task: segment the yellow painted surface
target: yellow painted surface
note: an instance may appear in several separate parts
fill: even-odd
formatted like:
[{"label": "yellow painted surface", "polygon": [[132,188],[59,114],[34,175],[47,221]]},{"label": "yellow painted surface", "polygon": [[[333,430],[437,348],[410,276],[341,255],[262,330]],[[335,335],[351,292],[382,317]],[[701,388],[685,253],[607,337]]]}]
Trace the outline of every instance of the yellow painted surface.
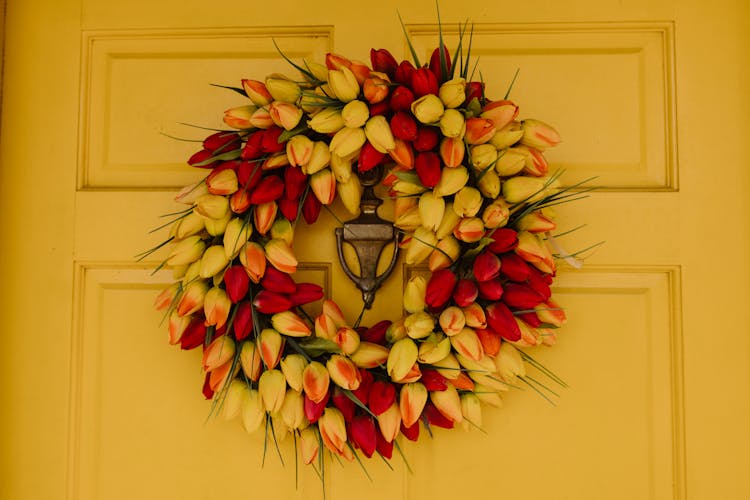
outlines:
[{"label": "yellow painted surface", "polygon": [[[567,182],[596,174],[603,189],[586,200],[558,210],[564,225],[589,224],[563,242],[571,250],[606,239],[582,271],[562,270],[555,293],[571,318],[555,347],[534,354],[571,384],[552,407],[529,390],[508,392],[503,409],[485,408],[483,432],[439,431],[416,444],[402,443],[413,474],[396,457],[392,473],[378,459],[367,463],[371,484],[356,464],[328,463],[327,498],[478,499],[750,499],[750,374],[748,230],[750,175],[744,150],[749,134],[750,6],[744,1],[530,1],[514,4],[469,0],[442,2],[443,21],[454,24],[468,17],[476,22],[474,41],[490,96],[501,98],[516,68],[522,69],[511,97],[521,106],[521,116],[544,119],[558,126],[565,141],[549,158],[567,169]],[[288,70],[273,52],[272,35],[292,58],[322,58],[329,49],[365,61],[370,47],[386,47],[402,58],[407,55],[395,10],[399,9],[422,54],[436,44],[433,2],[289,2],[263,5],[246,0],[210,4],[201,1],[7,0],[0,156],[0,210],[3,323],[0,365],[0,500],[66,499],[71,500],[263,498],[323,498],[315,473],[303,468],[296,490],[290,441],[281,443],[284,467],[271,448],[261,470],[262,438],[245,434],[238,422],[205,421],[211,405],[202,400],[199,354],[171,348],[151,306],[155,293],[170,277],[133,262],[133,255],[159,241],[146,233],[171,206],[173,192],[197,176],[181,164],[194,147],[159,134],[201,136],[177,122],[217,125],[220,110],[240,103],[234,95],[207,86]],[[314,231],[299,229],[296,246],[308,265],[304,277],[325,282],[350,317],[358,312],[358,294],[334,263],[332,218],[326,215]],[[401,274],[394,276],[364,322],[399,314]]]}]

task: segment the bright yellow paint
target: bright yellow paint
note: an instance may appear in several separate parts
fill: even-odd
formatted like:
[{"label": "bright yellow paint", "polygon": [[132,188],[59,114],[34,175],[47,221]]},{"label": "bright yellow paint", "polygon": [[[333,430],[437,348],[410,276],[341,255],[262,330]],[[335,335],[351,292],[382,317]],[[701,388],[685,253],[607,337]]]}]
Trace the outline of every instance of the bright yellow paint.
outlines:
[{"label": "bright yellow paint", "polygon": [[[747,335],[750,239],[745,223],[750,178],[743,148],[750,133],[748,87],[750,8],[744,0],[603,2],[594,0],[528,1],[516,4],[442,1],[443,21],[454,23],[468,17],[477,22],[475,41],[490,96],[500,97],[517,66],[522,72],[513,94],[525,116],[546,119],[559,127],[566,142],[549,157],[569,169],[568,181],[595,173],[608,189],[558,211],[565,224],[589,223],[587,228],[564,240],[571,250],[605,239],[582,272],[562,271],[556,292],[571,317],[556,347],[535,354],[571,384],[553,408],[528,390],[508,393],[503,409],[485,408],[484,433],[442,432],[403,447],[414,473],[409,475],[397,457],[392,473],[377,459],[367,464],[375,483],[367,482],[357,465],[329,464],[328,498],[739,499],[750,497],[745,475],[750,465],[750,340]],[[0,159],[0,258],[4,331],[0,375],[3,403],[0,413],[0,496],[3,500],[165,498],[320,498],[318,479],[306,469],[295,492],[292,463],[281,468],[272,450],[260,471],[261,438],[246,436],[237,422],[203,422],[210,408],[200,397],[199,355],[170,348],[151,304],[155,293],[170,277],[133,263],[132,255],[158,241],[145,233],[171,205],[170,195],[193,175],[179,165],[193,147],[162,138],[157,132],[187,135],[174,122],[206,123],[214,113],[237,103],[234,97],[205,86],[285,70],[284,63],[269,58],[271,33],[292,54],[320,59],[328,49],[366,61],[370,46],[391,48],[398,56],[407,55],[395,13],[397,6],[422,54],[435,45],[432,2],[293,2],[264,6],[246,1],[211,4],[199,1],[7,0]],[[306,262],[331,262],[334,220],[327,217],[314,232],[301,230],[296,243]],[[309,266],[308,279],[330,279],[331,290],[350,316],[358,313],[357,293],[335,264]],[[398,274],[376,299],[376,310],[364,320],[398,314],[401,282]],[[290,462],[291,442],[281,446]]]}]

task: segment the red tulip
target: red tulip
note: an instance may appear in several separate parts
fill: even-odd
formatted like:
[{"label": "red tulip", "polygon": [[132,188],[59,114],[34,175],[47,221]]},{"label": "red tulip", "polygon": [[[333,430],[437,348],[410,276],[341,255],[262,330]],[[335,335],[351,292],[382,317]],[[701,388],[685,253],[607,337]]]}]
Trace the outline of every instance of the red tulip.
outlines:
[{"label": "red tulip", "polygon": [[367,403],[373,414],[380,415],[390,408],[396,400],[396,390],[394,385],[388,382],[380,381],[379,380],[372,383]]},{"label": "red tulip", "polygon": [[415,161],[415,168],[418,176],[422,184],[426,187],[431,188],[436,186],[441,177],[440,158],[436,153],[430,151],[417,154]]},{"label": "red tulip", "polygon": [[268,175],[262,179],[252,191],[250,194],[249,199],[250,203],[254,205],[258,205],[279,199],[282,195],[284,190],[284,183],[280,177],[276,175]]},{"label": "red tulip", "polygon": [[518,239],[517,232],[509,228],[500,228],[493,231],[490,238],[494,241],[488,245],[487,249],[496,254],[499,254],[511,251],[518,245]]},{"label": "red tulip", "polygon": [[279,138],[283,131],[282,127],[274,126],[262,131],[262,139],[261,146],[264,153],[278,153],[286,150],[285,141],[280,143]]},{"label": "red tulip", "polygon": [[469,103],[475,98],[481,101],[484,95],[484,84],[481,82],[468,82],[467,85],[467,96],[465,102]]},{"label": "red tulip", "polygon": [[345,414],[345,419],[350,422],[349,429],[349,437],[354,444],[361,449],[364,455],[369,458],[374,454],[377,446],[377,436],[379,432],[377,431],[374,420],[370,416],[360,415],[347,420]]},{"label": "red tulip", "polygon": [[202,388],[202,392],[205,398],[205,399],[209,400],[213,398],[214,392],[211,388],[210,380],[211,374],[212,373],[207,373],[204,379],[204,383]]},{"label": "red tulip", "polygon": [[412,63],[406,60],[404,60],[399,64],[394,73],[394,80],[399,83],[403,85],[411,85],[412,77],[416,70],[416,69]]},{"label": "red tulip", "polygon": [[211,151],[204,149],[194,154],[188,159],[187,163],[192,166],[200,168],[205,168],[207,169],[212,168],[217,165],[218,160],[205,164],[201,164],[209,159],[214,155]]},{"label": "red tulip", "polygon": [[447,67],[447,71],[450,72],[451,66],[451,61],[449,52],[443,43],[442,47],[435,48],[430,58],[429,67],[430,71],[435,75],[437,81],[442,82],[448,79],[448,75],[443,75],[440,57],[441,48],[442,50]]},{"label": "red tulip", "polygon": [[[398,86],[392,93],[390,99],[390,106],[394,112],[404,111],[408,112],[411,108],[411,105],[415,99],[413,92],[406,86]],[[373,114],[371,109],[371,115]]]},{"label": "red tulip", "polygon": [[387,441],[378,428],[376,430],[376,449],[380,455],[387,459],[391,459],[394,445],[393,441]]},{"label": "red tulip", "polygon": [[406,169],[412,169],[414,166],[414,152],[410,142],[399,139],[394,139],[395,148],[388,153],[391,158],[395,161],[397,165]]},{"label": "red tulip", "polygon": [[439,133],[439,129],[433,127],[419,126],[417,132],[417,136],[413,143],[414,149],[421,152],[433,150],[437,145],[440,139]]},{"label": "red tulip", "polygon": [[391,119],[390,123],[390,127],[394,137],[407,141],[414,141],[417,137],[417,123],[411,114],[404,111],[397,111]]},{"label": "red tulip", "polygon": [[497,278],[499,275],[501,267],[501,261],[496,255],[488,251],[484,251],[477,256],[473,264],[473,274],[477,281],[481,282],[491,280]]},{"label": "red tulip", "polygon": [[453,421],[444,416],[432,403],[428,401],[425,407],[423,412],[429,424],[438,427],[449,429],[453,429]]},{"label": "red tulip", "polygon": [[401,432],[405,437],[411,441],[417,441],[419,436],[419,422],[417,421],[410,427],[405,427],[403,421],[400,428]]},{"label": "red tulip", "polygon": [[243,266],[239,265],[235,265],[227,269],[224,274],[224,281],[227,294],[232,303],[236,303],[243,299],[247,293],[249,286],[249,277],[245,271]]},{"label": "red tulip", "polygon": [[431,308],[436,309],[445,305],[450,298],[457,283],[457,279],[454,273],[448,269],[442,269],[434,272],[431,277],[427,285],[425,297],[425,303]]},{"label": "red tulip", "polygon": [[308,178],[303,172],[301,168],[289,166],[284,169],[284,197],[290,199],[297,199],[302,195],[307,184]]},{"label": "red tulip", "polygon": [[494,301],[499,300],[503,295],[504,290],[502,285],[500,281],[496,279],[487,281],[479,282],[478,281],[477,285],[479,292],[479,296],[484,299]]},{"label": "red tulip", "polygon": [[318,217],[322,206],[321,202],[312,193],[308,193],[308,195],[306,196],[302,206],[302,213],[303,217],[307,224],[313,225]]},{"label": "red tulip", "polygon": [[539,318],[537,314],[533,312],[528,313],[518,314],[517,313],[517,317],[523,321],[524,323],[533,328],[537,328],[542,326],[543,322]]},{"label": "red tulip", "polygon": [[236,307],[234,319],[232,325],[234,332],[235,340],[240,341],[248,337],[253,328],[252,311],[252,304],[248,301],[241,301]]},{"label": "red tulip", "polygon": [[428,391],[441,391],[447,389],[447,379],[436,370],[432,369],[422,369],[422,377],[420,380],[425,386]]},{"label": "red tulip", "polygon": [[482,346],[484,353],[491,356],[496,356],[499,351],[501,343],[501,337],[494,330],[487,328],[489,329],[476,329],[475,332]]},{"label": "red tulip", "polygon": [[292,306],[292,302],[284,295],[266,290],[262,290],[256,294],[252,305],[260,312],[264,314],[274,314],[279,312],[288,311]]},{"label": "red tulip", "polygon": [[290,294],[289,298],[294,306],[304,305],[319,300],[323,297],[323,289],[318,285],[311,283],[300,283],[296,285],[296,291]]},{"label": "red tulip", "polygon": [[503,301],[510,307],[518,309],[531,309],[547,300],[530,286],[525,284],[511,282],[506,284],[504,297]]},{"label": "red tulip", "polygon": [[367,404],[372,386],[374,382],[374,378],[370,370],[360,369],[360,374],[361,380],[360,385],[357,389],[352,391],[353,395],[357,398],[359,402],[363,404]]},{"label": "red tulip", "polygon": [[531,274],[531,268],[521,257],[514,253],[507,253],[500,258],[502,263],[500,271],[501,275],[512,281],[519,282],[525,282]]},{"label": "red tulip", "polygon": [[369,113],[371,117],[374,116],[384,115],[391,112],[391,105],[388,101],[383,101],[375,104],[372,104],[369,108]]},{"label": "red tulip", "polygon": [[204,139],[203,144],[204,149],[208,150],[215,154],[220,154],[239,149],[241,142],[240,136],[235,132],[231,132],[222,131],[213,134]]},{"label": "red tulip", "polygon": [[240,156],[244,160],[254,160],[260,158],[263,154],[263,149],[262,145],[263,139],[263,131],[259,130],[249,135]]},{"label": "red tulip", "polygon": [[366,330],[361,336],[361,340],[377,344],[383,345],[385,342],[385,338],[386,332],[392,323],[390,320],[383,320]]},{"label": "red tulip", "polygon": [[340,410],[344,417],[345,421],[351,422],[354,417],[356,408],[354,403],[339,387],[335,387],[332,398],[335,407]]},{"label": "red tulip", "polygon": [[371,65],[374,71],[384,73],[390,77],[388,78],[393,78],[397,68],[398,68],[398,63],[392,54],[386,49],[377,49],[371,48],[370,53]]},{"label": "red tulip", "polygon": [[299,209],[300,199],[289,199],[281,197],[277,202],[278,208],[284,217],[291,222],[295,222],[299,213]]},{"label": "red tulip", "polygon": [[330,393],[326,392],[320,402],[316,403],[311,400],[305,393],[304,398],[304,409],[305,415],[311,424],[317,422],[323,413],[328,402],[329,401]]},{"label": "red tulip", "polygon": [[367,141],[360,150],[358,162],[358,172],[365,172],[370,170],[380,164],[387,154],[376,151],[374,146],[368,141]]},{"label": "red tulip", "polygon": [[242,161],[236,168],[239,185],[246,190],[251,190],[256,186],[263,176],[262,169],[258,163],[249,161]]},{"label": "red tulip", "polygon": [[453,299],[459,307],[466,307],[475,302],[479,293],[477,286],[472,280],[464,279],[460,279],[453,293]]},{"label": "red tulip", "polygon": [[416,98],[418,98],[428,94],[438,95],[439,83],[434,73],[428,68],[423,68],[418,69],[411,74],[411,84],[410,86]]},{"label": "red tulip", "polygon": [[292,277],[288,274],[271,267],[268,267],[260,283],[265,290],[281,294],[291,294],[296,291],[297,287]]},{"label": "red tulip", "polygon": [[528,282],[529,286],[534,289],[537,293],[543,297],[546,302],[551,296],[551,291],[549,285],[551,282],[551,276],[543,273],[534,267],[530,267]]},{"label": "red tulip", "polygon": [[496,302],[486,307],[486,314],[489,327],[497,333],[504,339],[513,342],[517,341],[521,339],[521,331],[512,313],[504,303],[500,302]]},{"label": "red tulip", "polygon": [[189,325],[187,326],[180,339],[181,350],[190,350],[202,345],[204,343],[206,336],[206,326],[202,317],[196,316],[191,321]]}]

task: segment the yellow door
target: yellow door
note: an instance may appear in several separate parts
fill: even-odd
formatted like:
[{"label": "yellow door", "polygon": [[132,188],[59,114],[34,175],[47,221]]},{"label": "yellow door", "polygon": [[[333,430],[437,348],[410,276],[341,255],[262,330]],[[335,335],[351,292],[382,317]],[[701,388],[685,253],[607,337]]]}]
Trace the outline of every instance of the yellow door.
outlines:
[{"label": "yellow door", "polygon": [[[450,31],[467,18],[475,22],[473,48],[490,96],[501,97],[517,68],[521,70],[511,95],[525,117],[537,117],[556,125],[565,140],[549,158],[569,184],[594,175],[602,189],[583,201],[559,208],[560,219],[567,225],[588,224],[562,241],[570,251],[603,240],[607,243],[588,256],[584,270],[562,270],[554,291],[570,317],[555,346],[534,354],[569,383],[552,406],[530,390],[508,392],[502,409],[484,408],[484,432],[442,431],[402,445],[411,471],[395,456],[392,472],[377,458],[366,463],[371,483],[356,463],[327,462],[327,498],[478,499],[749,499],[746,476],[750,463],[750,340],[747,336],[750,240],[745,223],[750,182],[743,147],[750,132],[747,82],[750,7],[743,1],[664,0],[617,3],[588,0],[502,2],[442,1],[442,19]],[[199,354],[171,348],[152,301],[170,273],[150,273],[155,261],[137,264],[132,256],[160,240],[146,232],[173,206],[172,195],[197,177],[183,163],[195,146],[162,136],[202,137],[179,122],[217,126],[220,111],[238,104],[234,94],[208,86],[290,70],[273,49],[273,37],[290,57],[321,60],[329,50],[367,61],[369,48],[388,48],[403,58],[408,56],[396,13],[398,8],[421,55],[437,44],[433,2],[320,2],[40,0],[7,0],[4,37],[0,185],[3,345],[0,373],[3,401],[0,416],[0,498],[8,500],[290,498],[323,498],[317,475],[302,467],[297,488],[290,441],[282,442],[283,467],[271,445],[262,468],[263,436],[248,436],[237,423],[213,419],[204,425],[211,406],[202,399]],[[337,223],[328,216],[328,228],[300,234],[305,277],[321,281],[350,316],[358,314],[357,295],[335,261],[332,229]],[[402,283],[399,269],[364,320],[398,315]]]}]

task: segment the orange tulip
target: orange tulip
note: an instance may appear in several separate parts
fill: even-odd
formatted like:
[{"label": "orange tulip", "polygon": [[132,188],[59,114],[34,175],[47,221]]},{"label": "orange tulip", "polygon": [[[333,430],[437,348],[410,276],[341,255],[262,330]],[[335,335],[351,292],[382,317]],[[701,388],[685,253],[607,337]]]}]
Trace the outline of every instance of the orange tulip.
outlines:
[{"label": "orange tulip", "polygon": [[330,376],[328,371],[324,365],[316,361],[313,361],[305,367],[302,377],[302,386],[305,393],[309,399],[315,403],[319,403],[327,396],[330,382]]},{"label": "orange tulip", "polygon": [[205,296],[208,291],[208,285],[205,280],[192,281],[187,285],[177,305],[177,313],[181,316],[186,316],[196,312],[202,309],[204,304]]},{"label": "orange tulip", "polygon": [[224,289],[217,287],[212,287],[205,295],[203,308],[205,316],[205,323],[207,327],[213,325],[218,329],[222,328],[225,324],[228,318],[232,303]]},{"label": "orange tulip", "polygon": [[178,312],[175,310],[170,314],[169,325],[169,344],[174,345],[180,343],[182,336],[192,319],[191,315],[180,316]]},{"label": "orange tulip", "polygon": [[323,300],[322,309],[322,313],[330,317],[337,329],[346,326],[346,321],[342,312],[338,305],[333,301],[329,299]]},{"label": "orange tulip", "polygon": [[252,242],[247,242],[239,253],[240,261],[252,282],[258,284],[265,273],[266,263],[267,262],[264,250],[258,243]]},{"label": "orange tulip", "polygon": [[261,373],[262,366],[260,351],[255,342],[251,340],[246,340],[242,345],[240,353],[240,362],[244,375],[249,379],[253,381],[258,381]]},{"label": "orange tulip", "polygon": [[351,390],[355,390],[359,388],[362,379],[359,371],[355,365],[350,359],[338,354],[333,354],[326,363],[326,367],[332,381],[341,388]]},{"label": "orange tulip", "polygon": [[299,435],[299,448],[302,461],[308,465],[314,462],[317,458],[319,450],[319,439],[317,434],[313,427],[309,427],[302,430]]},{"label": "orange tulip", "polygon": [[284,348],[284,340],[279,332],[271,328],[266,328],[261,331],[257,340],[261,358],[267,370],[273,369],[278,365]]},{"label": "orange tulip", "polygon": [[202,365],[205,372],[211,371],[226,363],[234,358],[235,350],[235,343],[231,338],[225,335],[223,335],[214,339],[204,351],[203,356]]},{"label": "orange tulip", "polygon": [[461,249],[458,240],[456,240],[454,236],[450,235],[438,241],[436,248],[431,252],[428,262],[428,266],[431,272],[449,267],[456,261],[460,254]]},{"label": "orange tulip", "polygon": [[410,427],[417,422],[427,401],[428,393],[425,387],[422,383],[417,382],[406,384],[402,387],[400,393],[399,406],[402,423],[406,427]]},{"label": "orange tulip", "polygon": [[288,274],[293,274],[297,268],[298,262],[291,248],[284,240],[278,239],[271,239],[265,246],[265,258],[278,270]]},{"label": "orange tulip", "polygon": [[257,205],[254,210],[254,226],[260,234],[265,236],[271,228],[276,218],[278,207],[275,201],[271,201]]},{"label": "orange tulip", "polygon": [[558,144],[561,140],[559,133],[551,126],[541,121],[537,120],[528,119],[523,121],[522,126],[524,133],[521,140],[522,144],[544,151],[547,147],[552,147]]},{"label": "orange tulip", "polygon": [[466,326],[473,328],[486,328],[487,324],[485,312],[482,307],[482,306],[476,303],[474,303],[462,308],[462,310],[466,319]]},{"label": "orange tulip", "polygon": [[311,331],[310,327],[306,324],[302,318],[292,311],[285,311],[277,313],[272,316],[271,321],[273,328],[282,334],[292,337],[306,337],[310,335]]},{"label": "orange tulip", "polygon": [[466,119],[466,132],[464,138],[467,144],[476,145],[487,143],[496,133],[496,129],[494,123],[490,120],[483,118],[474,117]]},{"label": "orange tulip", "polygon": [[328,205],[332,203],[335,198],[336,192],[336,180],[332,172],[328,167],[311,175],[309,183],[311,189],[317,199],[324,205]]},{"label": "orange tulip", "polygon": [[441,313],[439,317],[439,323],[444,333],[449,336],[457,335],[461,332],[466,324],[466,318],[463,311],[459,308],[454,306],[450,306]]},{"label": "orange tulip", "polygon": [[318,421],[318,426],[324,445],[331,451],[339,455],[343,455],[346,447],[347,438],[345,421],[342,413],[337,408],[327,407]]},{"label": "orange tulip", "polygon": [[353,363],[360,368],[371,369],[381,365],[387,361],[389,353],[389,349],[386,347],[378,344],[362,341],[359,345],[358,349],[350,356]]},{"label": "orange tulip", "polygon": [[460,396],[453,385],[448,385],[446,389],[442,391],[434,391],[430,393],[430,399],[441,414],[450,420],[457,423],[463,421],[463,415],[461,411],[461,405]]},{"label": "orange tulip", "polygon": [[446,167],[453,168],[458,167],[462,164],[465,154],[465,146],[462,138],[452,138],[446,137],[441,141],[439,150],[441,158]]},{"label": "orange tulip", "polygon": [[217,367],[209,372],[209,386],[212,392],[216,393],[222,391],[227,384],[234,378],[240,366],[235,366],[235,370],[232,370],[233,361],[230,360],[225,363]]},{"label": "orange tulip", "polygon": [[397,437],[400,430],[401,422],[401,413],[396,402],[394,402],[387,410],[377,416],[378,424],[383,438],[388,442],[392,442]]},{"label": "orange tulip", "polygon": [[482,220],[476,217],[470,217],[466,218],[462,218],[454,229],[453,234],[458,240],[468,243],[478,242],[484,235],[485,231],[484,224]]},{"label": "orange tulip", "polygon": [[465,327],[457,334],[450,337],[450,341],[453,348],[456,352],[463,356],[476,361],[482,359],[485,355],[484,350],[478,336],[471,328]]},{"label": "orange tulip", "polygon": [[354,329],[347,327],[340,327],[337,331],[332,340],[337,344],[343,353],[349,355],[356,351],[359,346],[360,342],[359,334]]}]

